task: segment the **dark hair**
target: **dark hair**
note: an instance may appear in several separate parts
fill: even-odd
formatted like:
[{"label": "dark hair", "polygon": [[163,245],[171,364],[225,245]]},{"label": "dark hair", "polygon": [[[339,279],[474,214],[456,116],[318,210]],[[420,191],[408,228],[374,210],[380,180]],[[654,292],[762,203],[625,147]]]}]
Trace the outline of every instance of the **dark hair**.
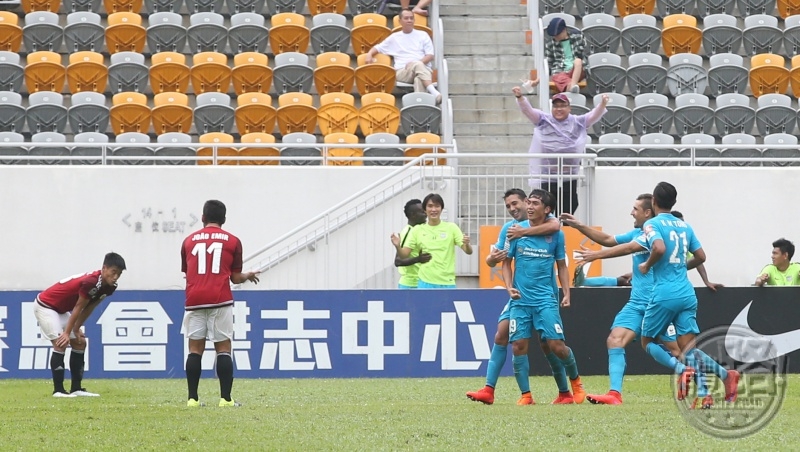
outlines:
[{"label": "dark hair", "polygon": [[660,182],[653,191],[653,199],[658,207],[665,210],[671,210],[675,204],[677,199],[677,190],[673,185],[667,182]]},{"label": "dark hair", "polygon": [[438,194],[434,193],[430,193],[422,200],[423,209],[426,209],[427,205],[431,201],[440,205],[443,210],[445,206],[445,205],[442,197]]},{"label": "dark hair", "polygon": [[683,215],[680,211],[674,210],[670,212],[671,215],[681,220],[684,220],[684,216]]},{"label": "dark hair", "polygon": [[412,9],[410,8],[402,8],[400,12],[399,11],[398,15],[401,19],[402,17],[403,12],[407,11],[412,13],[412,17],[414,17],[414,14]]},{"label": "dark hair", "polygon": [[503,200],[504,200],[510,196],[515,195],[519,196],[523,200],[527,198],[527,196],[524,190],[517,188],[513,188],[506,191],[503,196]]},{"label": "dark hair", "polygon": [[784,238],[780,238],[772,243],[773,248],[779,248],[782,253],[787,253],[790,260],[791,260],[795,252],[795,248],[794,244],[790,241]]},{"label": "dark hair", "polygon": [[635,199],[638,201],[642,201],[642,206],[643,210],[653,210],[652,203],[653,199],[653,195],[648,193],[643,193],[645,194],[641,194]]},{"label": "dark hair", "polygon": [[215,200],[209,200],[204,204],[203,211],[203,218],[204,224],[213,223],[221,225],[225,223],[226,217],[226,206],[221,201]]},{"label": "dark hair", "polygon": [[103,267],[116,267],[122,270],[126,270],[126,265],[124,259],[118,254],[114,252],[110,252],[105,255],[103,263]]},{"label": "dark hair", "polygon": [[418,199],[411,199],[405,204],[404,209],[404,215],[408,218],[410,215],[410,209],[413,205],[420,204],[422,202]]},{"label": "dark hair", "polygon": [[549,192],[545,190],[539,189],[533,189],[530,193],[528,197],[532,197],[540,199],[545,206],[551,208],[551,213],[555,212],[556,206],[556,201],[554,196]]}]

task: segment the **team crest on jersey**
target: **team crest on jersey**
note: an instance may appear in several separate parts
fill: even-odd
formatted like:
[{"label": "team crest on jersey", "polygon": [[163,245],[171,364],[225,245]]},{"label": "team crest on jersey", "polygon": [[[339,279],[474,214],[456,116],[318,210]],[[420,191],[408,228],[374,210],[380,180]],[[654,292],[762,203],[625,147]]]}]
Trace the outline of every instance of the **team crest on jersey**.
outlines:
[{"label": "team crest on jersey", "polygon": [[98,287],[93,287],[93,288],[89,290],[88,294],[90,298],[94,298],[97,293],[99,289]]},{"label": "team crest on jersey", "polygon": [[552,236],[546,236],[545,238],[545,242],[548,243],[552,243]]},{"label": "team crest on jersey", "polygon": [[442,239],[446,239],[447,237],[447,233],[443,232],[439,234],[439,238]]}]

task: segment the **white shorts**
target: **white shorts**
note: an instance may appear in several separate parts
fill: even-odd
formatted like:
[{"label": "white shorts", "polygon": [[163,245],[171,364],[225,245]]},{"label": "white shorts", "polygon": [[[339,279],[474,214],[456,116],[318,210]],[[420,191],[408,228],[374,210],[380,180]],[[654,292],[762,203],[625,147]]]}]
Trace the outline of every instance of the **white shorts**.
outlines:
[{"label": "white shorts", "polygon": [[207,339],[215,343],[233,339],[233,305],[223,306],[225,307],[186,311],[183,322],[184,332],[185,336],[192,340],[203,340]]},{"label": "white shorts", "polygon": [[[58,338],[65,329],[71,313],[65,313],[61,314],[52,309],[45,307],[37,299],[33,304],[34,308],[34,314],[40,328],[42,337],[48,341],[52,341]],[[74,332],[70,332],[70,339],[76,339]]]}]

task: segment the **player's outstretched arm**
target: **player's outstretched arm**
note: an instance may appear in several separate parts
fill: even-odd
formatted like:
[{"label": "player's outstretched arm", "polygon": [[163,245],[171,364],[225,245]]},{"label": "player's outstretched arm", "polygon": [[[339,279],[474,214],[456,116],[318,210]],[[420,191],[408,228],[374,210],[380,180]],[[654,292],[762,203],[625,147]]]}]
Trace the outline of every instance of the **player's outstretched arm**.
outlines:
[{"label": "player's outstretched arm", "polygon": [[558,277],[563,293],[563,297],[561,303],[562,307],[570,307],[570,286],[569,273],[566,261],[562,259],[556,261],[557,267]]},{"label": "player's outstretched arm", "polygon": [[506,258],[502,267],[502,273],[504,284],[509,294],[510,298],[515,299],[519,299],[520,295],[519,291],[513,287],[513,268],[511,264],[513,259],[511,258]]},{"label": "player's outstretched arm", "polygon": [[724,284],[714,283],[709,281],[708,276],[704,264],[701,264],[696,267],[696,269],[700,275],[703,282],[708,288],[715,292],[719,288],[724,287]]},{"label": "player's outstretched arm", "polygon": [[650,249],[650,256],[646,262],[642,263],[638,266],[640,273],[645,274],[649,271],[652,267],[664,254],[666,250],[666,247],[662,239],[658,239],[653,242]]},{"label": "player's outstretched arm", "polygon": [[693,269],[704,263],[706,259],[706,256],[703,249],[700,248],[692,252],[692,258],[688,260],[686,264],[687,266],[687,270]]},{"label": "player's outstretched arm", "polygon": [[516,224],[509,227],[506,234],[506,240],[518,239],[524,236],[548,236],[556,233],[562,228],[559,220],[554,217],[548,219],[542,224],[525,228],[521,227]]},{"label": "player's outstretched arm", "polygon": [[230,279],[232,283],[237,284],[241,284],[248,281],[252,282],[256,284],[260,281],[259,277],[260,271],[255,272],[240,273],[242,272],[232,273]]},{"label": "player's outstretched arm", "polygon": [[89,299],[80,295],[79,298],[70,314],[69,318],[63,332],[61,334],[56,340],[55,344],[57,347],[64,348],[70,343],[70,333],[77,329],[78,330],[88,316],[83,312],[89,304]]},{"label": "player's outstretched arm", "polygon": [[595,260],[611,258],[629,255],[642,250],[643,248],[640,244],[635,241],[630,242],[599,250],[590,250],[584,247],[580,250],[574,252],[577,257],[577,262],[580,264],[595,261]]},{"label": "player's outstretched arm", "polygon": [[613,236],[602,231],[597,230],[585,225],[579,221],[572,215],[564,212],[560,217],[564,224],[577,230],[586,237],[603,246],[610,247],[617,245],[617,243]]},{"label": "player's outstretched arm", "polygon": [[490,253],[486,256],[485,261],[488,266],[494,268],[498,263],[502,262],[506,259],[507,255],[507,251],[498,248],[492,245],[490,249]]}]

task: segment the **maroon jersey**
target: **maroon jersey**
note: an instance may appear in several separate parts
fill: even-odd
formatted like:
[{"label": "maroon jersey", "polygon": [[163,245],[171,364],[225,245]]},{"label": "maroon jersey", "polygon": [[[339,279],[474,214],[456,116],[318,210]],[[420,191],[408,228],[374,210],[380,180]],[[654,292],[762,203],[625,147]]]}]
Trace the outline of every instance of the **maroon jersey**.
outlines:
[{"label": "maroon jersey", "polygon": [[182,270],[186,275],[186,299],[185,304],[186,310],[220,307],[233,304],[233,297],[230,285],[231,273],[242,271],[242,246],[240,240],[235,236],[218,227],[206,227],[188,236],[184,241],[181,251]]},{"label": "maroon jersey", "polygon": [[89,299],[89,303],[102,301],[106,296],[113,294],[118,285],[111,286],[103,284],[100,270],[97,271],[71,276],[60,281],[39,294],[37,298],[39,302],[59,313],[64,313],[72,311],[76,305],[80,296]]}]

